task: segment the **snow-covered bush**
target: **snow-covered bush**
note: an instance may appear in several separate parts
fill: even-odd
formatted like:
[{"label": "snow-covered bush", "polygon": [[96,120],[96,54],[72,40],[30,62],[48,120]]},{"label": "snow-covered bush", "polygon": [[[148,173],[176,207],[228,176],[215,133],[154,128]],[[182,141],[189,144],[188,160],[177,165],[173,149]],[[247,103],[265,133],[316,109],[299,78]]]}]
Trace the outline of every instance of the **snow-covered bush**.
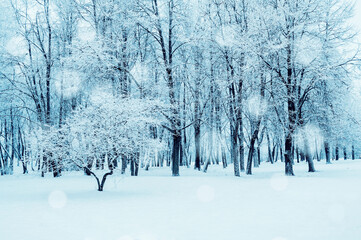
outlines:
[{"label": "snow-covered bush", "polygon": [[[147,149],[161,147],[157,140],[151,137],[149,132],[150,126],[159,125],[161,121],[158,102],[144,99],[117,98],[112,95],[102,91],[93,94],[88,104],[80,107],[72,113],[61,128],[53,127],[49,129],[40,129],[37,133],[37,137],[38,143],[36,145],[42,154],[47,155],[46,159],[48,163],[53,171],[60,171],[61,168],[73,168],[84,169],[86,173],[95,177],[97,181],[99,191],[102,191],[107,176],[112,175],[117,166],[117,161],[120,156],[128,156],[138,154],[141,150],[145,151]],[[100,181],[96,174],[96,170],[103,170],[105,165],[110,170],[103,175],[102,181]]]}]

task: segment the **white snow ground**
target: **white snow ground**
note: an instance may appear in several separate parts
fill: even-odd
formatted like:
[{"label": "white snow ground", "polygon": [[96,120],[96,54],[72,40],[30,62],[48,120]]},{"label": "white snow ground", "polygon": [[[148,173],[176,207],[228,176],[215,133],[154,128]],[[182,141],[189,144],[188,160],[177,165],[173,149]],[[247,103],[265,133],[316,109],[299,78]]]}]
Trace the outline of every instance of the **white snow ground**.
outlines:
[{"label": "white snow ground", "polygon": [[80,173],[65,173],[63,177],[54,179],[49,175],[44,178],[35,173],[25,176],[18,174],[0,177],[0,240],[226,240],[230,239],[263,240],[361,240],[361,160],[341,160],[330,165],[315,162],[318,173],[307,173],[307,167],[305,163],[295,165],[295,177],[283,177],[283,163],[272,165],[264,162],[259,169],[254,169],[254,175],[237,178],[232,176],[232,165],[225,170],[217,166],[211,166],[207,174],[184,168],[181,169],[181,177],[170,177],[170,168],[158,169],[151,169],[148,173],[141,169],[139,177],[131,177],[111,176],[106,183],[104,192],[97,192],[94,178],[84,176]]}]

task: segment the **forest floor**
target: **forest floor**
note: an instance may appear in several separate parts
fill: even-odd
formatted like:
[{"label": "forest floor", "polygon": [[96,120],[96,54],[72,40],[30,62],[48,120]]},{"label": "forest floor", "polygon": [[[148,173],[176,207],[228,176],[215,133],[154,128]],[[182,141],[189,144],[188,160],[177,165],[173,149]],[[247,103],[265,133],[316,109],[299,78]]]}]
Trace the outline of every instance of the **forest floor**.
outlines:
[{"label": "forest floor", "polygon": [[80,172],[64,173],[62,177],[54,179],[49,173],[45,178],[41,178],[37,172],[24,176],[19,173],[9,176],[0,176],[0,240],[229,240],[356,240],[361,239],[361,160],[340,160],[330,165],[320,162],[315,162],[317,172],[308,174],[306,163],[296,164],[294,168],[296,176],[287,178],[283,174],[283,163],[274,164],[264,163],[250,176],[233,177],[233,165],[224,170],[221,166],[211,165],[207,174],[186,168],[181,168],[181,177],[170,177],[170,168],[152,169],[146,173],[142,168],[139,177],[121,176],[117,173],[107,179],[104,192],[97,192],[94,178],[85,176]]}]

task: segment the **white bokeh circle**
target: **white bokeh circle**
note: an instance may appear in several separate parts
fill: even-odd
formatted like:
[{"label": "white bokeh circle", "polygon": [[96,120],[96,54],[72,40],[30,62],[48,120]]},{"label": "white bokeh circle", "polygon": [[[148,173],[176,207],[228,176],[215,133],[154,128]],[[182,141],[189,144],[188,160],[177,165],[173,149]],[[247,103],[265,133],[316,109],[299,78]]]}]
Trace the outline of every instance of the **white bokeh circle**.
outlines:
[{"label": "white bokeh circle", "polygon": [[57,190],[50,193],[48,198],[48,202],[51,207],[57,209],[63,208],[66,204],[67,202],[67,198],[66,194],[62,191]]}]

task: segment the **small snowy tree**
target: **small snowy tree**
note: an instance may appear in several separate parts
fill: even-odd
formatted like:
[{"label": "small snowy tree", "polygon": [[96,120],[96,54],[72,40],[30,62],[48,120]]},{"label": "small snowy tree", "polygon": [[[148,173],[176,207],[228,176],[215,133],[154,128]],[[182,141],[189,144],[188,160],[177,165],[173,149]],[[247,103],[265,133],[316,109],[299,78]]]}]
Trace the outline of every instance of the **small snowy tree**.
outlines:
[{"label": "small snowy tree", "polygon": [[[117,166],[117,158],[123,155],[139,155],[140,149],[156,148],[161,146],[155,143],[156,139],[151,138],[149,132],[149,126],[161,124],[157,114],[159,106],[158,102],[142,99],[118,99],[105,92],[100,91],[93,94],[90,103],[86,106],[79,107],[67,120],[61,128],[52,128],[48,131],[44,131],[45,136],[41,130],[38,133],[39,144],[49,152],[47,158],[51,164],[56,164],[60,171],[63,167],[70,168],[76,167],[84,170],[88,175],[92,175],[96,179],[98,187],[98,191],[103,191],[104,185],[108,176],[113,174]],[[97,175],[102,172],[104,176],[100,179]],[[106,168],[104,165],[108,168],[107,172],[102,171]]]}]

